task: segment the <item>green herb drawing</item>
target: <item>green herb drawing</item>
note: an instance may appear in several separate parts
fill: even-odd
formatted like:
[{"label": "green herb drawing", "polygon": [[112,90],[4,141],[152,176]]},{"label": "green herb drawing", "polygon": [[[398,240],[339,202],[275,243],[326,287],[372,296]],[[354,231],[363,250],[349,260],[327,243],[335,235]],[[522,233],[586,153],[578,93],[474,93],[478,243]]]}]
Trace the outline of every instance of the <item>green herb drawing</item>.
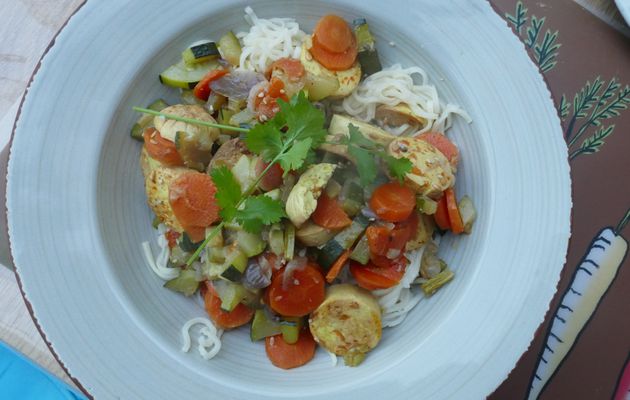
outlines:
[{"label": "green herb drawing", "polygon": [[539,18],[532,14],[530,19],[527,15],[528,9],[525,8],[522,1],[518,1],[516,7],[514,15],[506,13],[506,19],[513,25],[516,32],[523,40],[528,50],[533,51],[533,58],[543,73],[548,72],[556,66],[557,62],[556,58],[561,44],[557,43],[558,31],[547,30],[541,35],[545,21],[545,17]]},{"label": "green herb drawing", "polygon": [[[568,101],[566,95],[562,96],[558,110],[563,121],[567,121],[572,106],[573,113],[566,125],[565,137],[570,151],[569,159],[572,160],[583,154],[592,154],[598,152],[605,143],[604,139],[613,134],[615,127],[614,123],[604,127],[603,122],[611,118],[619,116],[621,111],[626,110],[630,102],[630,85],[622,86],[615,76],[606,84],[599,75],[592,81],[587,81],[583,88],[575,94],[572,103]],[[576,149],[576,144],[585,134],[595,129],[591,135],[586,137]]]}]

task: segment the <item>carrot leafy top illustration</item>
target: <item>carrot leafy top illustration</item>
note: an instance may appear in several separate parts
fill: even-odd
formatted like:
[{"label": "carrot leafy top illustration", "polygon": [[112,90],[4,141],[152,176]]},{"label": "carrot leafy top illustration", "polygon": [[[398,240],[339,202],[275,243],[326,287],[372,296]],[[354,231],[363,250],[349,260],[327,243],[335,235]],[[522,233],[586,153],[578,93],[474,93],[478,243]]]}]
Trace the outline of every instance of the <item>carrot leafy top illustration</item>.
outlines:
[{"label": "carrot leafy top illustration", "polygon": [[[598,152],[605,143],[604,139],[613,134],[615,128],[615,124],[603,125],[606,120],[619,116],[622,111],[627,109],[630,102],[630,85],[622,86],[615,76],[606,84],[599,75],[591,82],[587,81],[583,88],[575,94],[572,102],[568,100],[566,94],[561,97],[559,108],[559,113],[563,121],[567,121],[565,135],[570,152],[569,159],[572,160],[583,154],[592,154]],[[579,147],[575,145],[586,133],[594,130],[594,132],[585,138]],[[572,109],[573,114],[569,118]]]},{"label": "carrot leafy top illustration", "polygon": [[548,72],[556,66],[557,62],[556,58],[561,44],[557,43],[558,31],[553,32],[547,29],[541,38],[542,29],[545,22],[545,17],[539,18],[534,15],[527,17],[528,10],[524,5],[522,1],[518,1],[516,7],[514,15],[506,13],[505,17],[513,26],[515,31],[523,40],[528,50],[533,52],[533,56],[534,60],[543,73]]}]

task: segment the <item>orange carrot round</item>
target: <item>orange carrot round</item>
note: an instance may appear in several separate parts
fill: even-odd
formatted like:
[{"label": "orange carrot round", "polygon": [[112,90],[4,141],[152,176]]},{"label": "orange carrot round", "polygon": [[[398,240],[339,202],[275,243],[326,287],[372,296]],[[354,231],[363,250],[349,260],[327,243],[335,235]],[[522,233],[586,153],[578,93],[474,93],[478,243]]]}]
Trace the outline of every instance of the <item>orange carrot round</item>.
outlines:
[{"label": "orange carrot round", "polygon": [[221,301],[213,287],[212,284],[207,282],[204,297],[205,308],[212,321],[219,327],[223,329],[232,329],[243,325],[249,322],[254,314],[254,310],[242,304],[240,304],[230,312],[227,312],[221,309]]},{"label": "orange carrot round", "polygon": [[341,71],[349,69],[355,63],[358,52],[356,41],[353,35],[353,40],[351,45],[345,51],[338,53],[331,52],[322,47],[317,38],[318,37],[313,37],[312,42],[312,46],[309,50],[314,59],[324,66],[326,68],[332,71]]},{"label": "orange carrot round", "polygon": [[274,311],[283,316],[298,317],[304,316],[312,312],[323,302],[325,295],[325,282],[324,277],[318,268],[308,263],[304,268],[293,271],[293,276],[287,281],[287,285],[283,287],[284,275],[284,270],[273,277],[272,282],[268,290],[269,295],[269,305]]},{"label": "orange carrot round", "polygon": [[316,343],[308,329],[301,329],[298,340],[295,344],[288,344],[283,340],[282,335],[277,335],[265,338],[265,348],[267,356],[274,366],[284,369],[289,369],[301,366],[309,362],[314,356],[316,347]]},{"label": "orange carrot round", "polygon": [[326,193],[322,193],[317,203],[317,208],[311,216],[314,223],[327,229],[336,230],[344,228],[350,225],[352,222],[351,220],[339,204],[338,199],[329,197]]},{"label": "orange carrot round", "polygon": [[335,53],[341,53],[347,50],[352,44],[354,35],[347,22],[342,18],[336,15],[329,14],[324,16],[319,20],[314,29],[314,35],[321,46],[324,50]]},{"label": "orange carrot round", "polygon": [[164,138],[160,135],[159,131],[152,127],[145,129],[143,134],[144,146],[149,156],[167,166],[183,166],[184,164],[182,157],[178,152],[174,143],[169,140]]},{"label": "orange carrot round", "polygon": [[380,267],[375,265],[371,262],[364,266],[357,262],[353,261],[350,264],[350,271],[353,276],[359,285],[365,289],[369,290],[384,289],[392,287],[399,283],[404,274],[407,260],[403,257],[393,260],[389,260],[388,266]]},{"label": "orange carrot round", "polygon": [[398,222],[403,221],[410,216],[416,204],[415,194],[411,189],[398,183],[393,182],[382,185],[375,189],[369,203],[370,207],[378,217],[386,221],[393,222]]},{"label": "orange carrot round", "polygon": [[[211,225],[219,219],[219,207],[215,199],[216,188],[209,175],[193,171],[184,174],[175,179],[170,185],[169,190],[169,201],[175,216],[180,223],[187,231],[194,231],[196,237],[198,237],[199,232],[206,227]],[[186,229],[188,228],[198,228],[196,229]]]}]

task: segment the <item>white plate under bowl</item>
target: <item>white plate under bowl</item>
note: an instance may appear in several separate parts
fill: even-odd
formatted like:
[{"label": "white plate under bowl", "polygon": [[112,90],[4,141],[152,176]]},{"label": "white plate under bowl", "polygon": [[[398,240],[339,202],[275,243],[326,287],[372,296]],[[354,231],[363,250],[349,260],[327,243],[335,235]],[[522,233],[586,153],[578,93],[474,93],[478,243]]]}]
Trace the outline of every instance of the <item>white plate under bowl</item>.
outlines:
[{"label": "white plate under bowl", "polygon": [[382,1],[253,1],[258,16],[295,16],[307,31],[322,14],[339,13],[349,20],[365,15],[379,42],[379,50],[385,64],[419,65],[426,69],[444,99],[461,104],[475,120],[471,126],[458,119],[450,133],[462,151],[456,192],[472,196],[480,215],[472,236],[447,237],[440,252],[457,273],[456,279],[433,297],[420,303],[401,326],[385,330],[382,342],[359,368],[331,367],[329,357],[320,350],[313,363],[287,372],[270,366],[261,343],[250,343],[247,327],[225,335],[220,355],[208,363],[194,353],[181,353],[180,327],[187,320],[205,313],[194,301],[162,288],[162,282],[148,271],[140,251],[140,243],[154,236],[138,163],[140,145],[129,138],[128,130],[137,116],[130,109],[159,97],[174,100],[173,91],[158,84],[157,74],[180,57],[181,48],[197,38],[215,38],[229,29],[244,30],[243,1],[160,0],[87,2],[61,32],[29,88],[13,139],[8,170],[7,209],[12,252],[26,298],[31,303],[35,317],[61,361],[89,393],[99,399],[284,398],[483,398],[499,385],[528,346],[550,303],[564,262],[569,235],[570,187],[567,151],[549,91],[521,43],[486,1],[389,1],[385,9]]},{"label": "white plate under bowl", "polygon": [[615,2],[621,14],[625,20],[626,24],[630,26],[630,0],[615,0]]}]

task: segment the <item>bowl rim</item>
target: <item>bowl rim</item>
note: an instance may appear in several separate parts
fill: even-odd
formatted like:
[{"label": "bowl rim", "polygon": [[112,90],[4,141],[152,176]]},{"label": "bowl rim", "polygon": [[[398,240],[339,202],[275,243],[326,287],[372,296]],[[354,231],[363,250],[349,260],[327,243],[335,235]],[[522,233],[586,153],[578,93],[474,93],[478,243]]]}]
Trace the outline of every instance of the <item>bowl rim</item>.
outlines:
[{"label": "bowl rim", "polygon": [[[58,44],[57,40],[59,35],[65,30],[68,25],[77,15],[88,4],[88,0],[83,0],[55,33],[40,57],[28,81],[26,89],[20,101],[7,146],[9,150],[5,166],[6,169],[5,180],[8,184],[10,174],[7,167],[11,159],[14,139],[18,125],[22,116],[22,109],[27,98],[33,82],[39,72],[43,61],[48,55],[51,50]],[[23,298],[29,313],[44,342],[55,359],[67,375],[71,380],[87,398],[93,399],[93,396],[78,379],[73,375],[57,353],[36,316],[33,306],[28,298],[24,289],[21,277],[17,267],[14,271],[20,292]],[[559,283],[560,277],[566,263],[566,257],[571,239],[572,213],[572,208],[571,193],[569,193],[569,204],[568,235],[564,252],[564,259],[562,267],[559,271],[555,284],[556,290]],[[9,257],[14,266],[17,266],[9,232],[9,224],[4,226],[9,243]],[[544,88],[546,89],[550,99],[553,99],[547,78],[534,65],[538,71],[538,75],[542,78]],[[7,220],[9,215],[8,196],[7,191],[5,186],[5,192],[4,213]],[[491,0],[486,0],[497,17],[502,18],[496,6]],[[540,316],[539,330],[540,324],[544,323],[544,317],[548,311],[553,299],[553,295],[549,300],[545,314]],[[510,371],[506,371],[504,379],[506,379]],[[569,189],[571,186],[571,178],[569,174]],[[529,62],[533,63],[528,53]],[[529,344],[533,339],[534,331]],[[90,5],[95,3],[90,1]],[[516,367],[516,363],[511,369]],[[517,363],[520,362],[518,358]]]}]

